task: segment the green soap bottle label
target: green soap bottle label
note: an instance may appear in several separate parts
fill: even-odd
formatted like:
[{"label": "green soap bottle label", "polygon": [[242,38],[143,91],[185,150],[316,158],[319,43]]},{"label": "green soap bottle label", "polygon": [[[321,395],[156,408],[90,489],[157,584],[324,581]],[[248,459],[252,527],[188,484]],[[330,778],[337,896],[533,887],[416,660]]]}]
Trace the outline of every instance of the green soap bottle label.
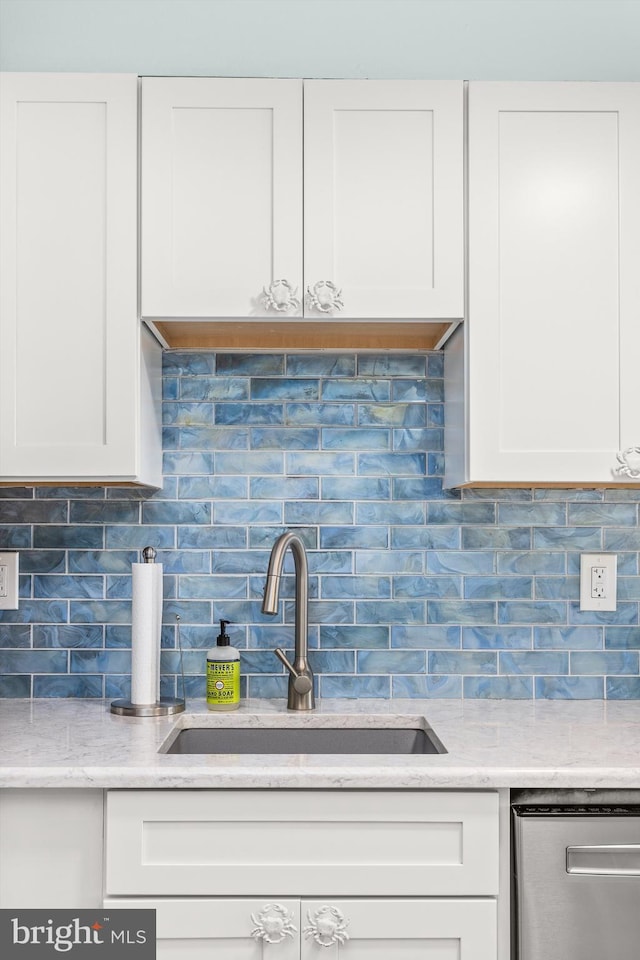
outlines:
[{"label": "green soap bottle label", "polygon": [[235,704],[240,702],[240,661],[221,661],[207,660],[207,704]]}]

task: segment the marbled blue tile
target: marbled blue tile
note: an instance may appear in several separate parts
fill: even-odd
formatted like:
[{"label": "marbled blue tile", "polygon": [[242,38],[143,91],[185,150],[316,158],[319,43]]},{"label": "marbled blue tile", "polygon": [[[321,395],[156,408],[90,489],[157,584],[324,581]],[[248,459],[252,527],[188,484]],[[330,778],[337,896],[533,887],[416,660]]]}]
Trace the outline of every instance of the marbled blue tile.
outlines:
[{"label": "marbled blue tile", "polygon": [[284,471],[284,454],[280,452],[271,452],[251,451],[251,452],[217,453],[215,459],[215,470],[218,475],[237,475],[246,476],[257,475],[263,477],[269,475],[282,475]]},{"label": "marbled blue tile", "polygon": [[384,574],[420,574],[424,572],[424,553],[420,551],[369,551],[361,553],[357,552],[355,556],[355,571],[359,574],[379,573]]},{"label": "marbled blue tile", "polygon": [[[211,601],[176,599],[164,600],[162,623],[175,626],[176,622],[176,616],[180,616],[180,629],[189,624],[209,624],[213,623],[212,610],[212,605]],[[232,622],[236,619],[222,612],[218,613],[216,608],[216,619],[223,617]]]},{"label": "marbled blue tile", "polygon": [[111,650],[107,651],[79,650],[73,650],[70,654],[70,673],[75,674],[131,673],[131,655],[130,651]]},{"label": "marbled blue tile", "polygon": [[215,408],[215,425],[258,424],[267,424],[278,425],[284,423],[284,408],[282,404],[268,403],[216,403]]},{"label": "marbled blue tile", "polygon": [[362,354],[357,357],[357,369],[359,377],[370,376],[389,376],[424,377],[426,370],[426,356],[421,354],[406,354],[385,353],[381,354]]},{"label": "marbled blue tile", "polygon": [[496,622],[496,606],[494,602],[458,600],[428,600],[427,623],[480,624],[491,624]]},{"label": "marbled blue tile", "polygon": [[491,503],[462,501],[458,502],[447,501],[443,502],[429,503],[428,522],[435,524],[489,524],[495,522],[495,505]]},{"label": "marbled blue tile", "polygon": [[182,452],[178,451],[164,452],[163,454],[163,474],[168,475],[178,475],[182,478],[186,475],[207,475],[213,472],[214,454],[197,451]]},{"label": "marbled blue tile", "polygon": [[0,611],[0,624],[9,623],[65,623],[68,619],[68,601],[59,599],[52,600],[34,599],[20,599],[19,610],[10,610]]},{"label": "marbled blue tile", "polygon": [[197,501],[182,502],[159,502],[142,504],[142,524],[209,524],[211,520],[211,504]]},{"label": "marbled blue tile", "polygon": [[319,676],[320,692],[322,697],[340,699],[390,699],[390,676]]},{"label": "marbled blue tile", "polygon": [[215,367],[215,354],[207,352],[195,352],[175,350],[164,350],[162,356],[163,375],[178,376],[195,376],[213,374]]},{"label": "marbled blue tile", "polygon": [[570,673],[576,675],[638,675],[640,671],[639,653],[635,652],[612,651],[600,652],[572,652],[570,656]]},{"label": "marbled blue tile", "polygon": [[173,401],[179,399],[180,387],[180,380],[176,377],[170,377],[163,377],[162,384],[162,400]]},{"label": "marbled blue tile", "polygon": [[535,578],[535,599],[560,600],[570,600],[579,599],[580,594],[579,577],[548,577],[540,576]]},{"label": "marbled blue tile", "polygon": [[497,673],[498,654],[489,650],[471,651],[435,650],[428,653],[428,673],[433,674],[464,675],[492,675]]},{"label": "marbled blue tile", "polygon": [[533,579],[529,577],[520,577],[516,576],[504,577],[482,576],[465,576],[464,581],[464,599],[482,600],[531,599],[533,594]]},{"label": "marbled blue tile", "polygon": [[64,573],[66,568],[66,556],[64,551],[60,550],[20,550],[19,565],[21,573]]},{"label": "marbled blue tile", "polygon": [[585,626],[581,627],[569,626],[546,627],[536,626],[533,631],[534,645],[536,649],[590,650],[603,649],[603,628],[595,626]]},{"label": "marbled blue tile", "polygon": [[543,675],[564,674],[569,674],[569,654],[557,651],[503,651],[499,652],[499,674]]},{"label": "marbled blue tile", "polygon": [[453,698],[459,699],[462,695],[462,678],[458,676],[429,676],[415,675],[411,676],[392,676],[392,698],[399,698],[418,699]]},{"label": "marbled blue tile", "polygon": [[533,496],[534,500],[557,501],[603,501],[603,490],[581,489],[541,488],[533,489]]},{"label": "marbled blue tile", "polygon": [[459,649],[461,644],[461,628],[456,625],[428,625],[412,626],[401,624],[391,626],[391,644],[392,648],[431,649]]},{"label": "marbled blue tile", "polygon": [[514,527],[491,527],[481,526],[475,527],[462,527],[462,547],[469,550],[480,549],[494,549],[523,551],[531,549],[532,534],[530,528]]},{"label": "marbled blue tile", "polygon": [[436,378],[444,378],[444,352],[443,350],[431,352],[427,357],[427,372],[429,377]]},{"label": "marbled blue tile", "polygon": [[286,525],[313,524],[324,524],[328,523],[335,524],[351,524],[354,520],[354,506],[351,502],[324,501],[320,502],[314,501],[293,501],[284,504],[284,521]]},{"label": "marbled blue tile", "polygon": [[551,676],[545,677],[537,676],[535,680],[535,695],[537,699],[602,699],[604,695],[604,677],[589,677],[565,676],[555,677]]},{"label": "marbled blue tile", "polygon": [[323,576],[321,589],[322,599],[338,599],[349,598],[358,599],[365,597],[372,599],[387,599],[391,597],[391,581],[389,577],[377,576]]},{"label": "marbled blue tile", "polygon": [[279,376],[284,374],[285,360],[284,355],[276,354],[221,353],[216,356],[215,373],[220,374],[228,374],[254,376]]},{"label": "marbled blue tile", "polygon": [[[109,525],[104,528],[105,532],[105,545],[108,550],[142,550],[148,545],[152,545],[155,549],[171,548],[175,547],[175,528],[171,526],[141,526]],[[140,562],[141,558],[137,557],[135,562]]]},{"label": "marbled blue tile", "polygon": [[214,404],[209,402],[184,402],[164,402],[162,406],[162,422],[166,425],[185,426],[210,425],[214,424]]},{"label": "marbled blue tile", "polygon": [[291,377],[317,376],[328,377],[354,377],[356,373],[356,356],[347,354],[331,354],[322,352],[315,354],[289,354],[286,358],[286,374]]},{"label": "marbled blue tile", "polygon": [[[441,478],[431,477],[414,477],[410,478],[394,477],[392,491],[394,500],[414,500],[423,501],[441,498],[448,498],[449,494],[443,491]],[[434,504],[430,504],[430,511]]]},{"label": "marbled blue tile", "polygon": [[606,687],[606,697],[610,700],[640,700],[640,677],[605,677]]},{"label": "marbled blue tile", "polygon": [[298,500],[309,499],[317,499],[319,495],[319,479],[314,477],[277,478],[269,477],[252,477],[250,481],[249,496],[253,499]]},{"label": "marbled blue tile", "polygon": [[565,504],[549,503],[512,503],[498,503],[498,523],[507,526],[519,526],[566,525],[566,508]]},{"label": "marbled blue tile", "polygon": [[360,626],[332,624],[321,624],[320,629],[320,647],[324,649],[387,649],[389,645],[389,627],[385,625],[378,625]]},{"label": "marbled blue tile", "polygon": [[[286,528],[282,525],[276,526],[265,525],[263,526],[250,526],[248,529],[248,544],[251,549],[266,549],[270,551],[275,541],[282,533],[286,532]],[[318,546],[318,530],[314,527],[298,527],[295,532],[303,542],[307,550],[315,550]],[[285,559],[285,569],[288,569],[287,564],[291,558],[290,551]]]},{"label": "marbled blue tile", "polygon": [[178,582],[178,597],[186,599],[243,599],[247,597],[247,582],[244,576],[192,575],[181,575]]},{"label": "marbled blue tile", "polygon": [[372,454],[368,453],[359,453],[358,458],[358,474],[365,476],[424,476],[426,469],[426,460],[424,454],[416,453],[409,454],[389,453]]},{"label": "marbled blue tile", "polygon": [[640,551],[640,529],[636,528],[606,528],[603,530],[604,538],[604,549],[610,551]]},{"label": "marbled blue tile", "polygon": [[463,698],[468,699],[531,699],[533,695],[533,678],[521,676],[498,676],[494,677],[474,676],[464,676],[463,681]]},{"label": "marbled blue tile", "polygon": [[616,611],[591,611],[579,610],[579,603],[569,603],[569,624],[610,624],[627,625],[638,624],[638,604],[634,602],[618,602]]},{"label": "marbled blue tile", "polygon": [[426,555],[427,572],[431,574],[454,573],[464,573],[481,575],[494,573],[495,558],[493,552],[471,551],[451,551],[430,551]]},{"label": "marbled blue tile", "polygon": [[[309,624],[354,624],[354,605],[351,600],[310,600],[309,605]],[[287,602],[285,609],[285,622],[293,623],[295,616],[295,607],[293,602]]]},{"label": "marbled blue tile", "polygon": [[69,619],[71,623],[131,623],[131,602],[124,600],[71,600],[70,605],[70,614]]},{"label": "marbled blue tile", "polygon": [[510,488],[512,487],[499,488],[481,487],[483,488],[466,487],[461,489],[462,499],[470,501],[494,501],[497,503],[501,501],[523,503],[532,501],[532,491],[524,488]]},{"label": "marbled blue tile", "polygon": [[533,549],[548,550],[576,550],[585,551],[593,550],[597,551],[602,549],[602,529],[598,527],[536,527],[533,531]]},{"label": "marbled blue tile", "polygon": [[336,550],[334,551],[328,551],[316,552],[308,554],[308,561],[309,569],[312,574],[324,573],[335,574],[349,574],[362,571],[354,571],[352,555],[350,552]]},{"label": "marbled blue tile", "polygon": [[0,523],[4,524],[15,523],[66,523],[68,518],[68,506],[66,501],[28,500],[0,500]]},{"label": "marbled blue tile", "polygon": [[467,649],[530,649],[532,644],[532,632],[530,627],[500,626],[464,626],[462,630],[462,648]]},{"label": "marbled blue tile", "polygon": [[203,499],[239,499],[247,497],[249,485],[247,477],[235,476],[186,476],[179,479],[178,495],[180,500]]},{"label": "marbled blue tile", "polygon": [[31,683],[32,679],[30,675],[12,675],[0,676],[0,698],[13,698],[18,699],[29,698],[31,695]]},{"label": "marbled blue tile", "polygon": [[249,378],[216,376],[218,377],[201,377],[183,378],[180,382],[180,399],[195,401],[246,401],[249,397]]},{"label": "marbled blue tile", "polygon": [[33,626],[33,648],[103,648],[103,625],[44,624]]},{"label": "marbled blue tile", "polygon": [[350,450],[354,451],[391,450],[391,439],[389,430],[359,427],[357,428],[323,428],[321,436],[322,448],[326,450]]},{"label": "marbled blue tile", "polygon": [[364,403],[359,405],[358,414],[358,422],[360,426],[398,428],[426,428],[426,407],[422,405],[403,403]]},{"label": "marbled blue tile", "polygon": [[604,643],[605,648],[614,650],[635,649],[640,649],[640,627],[636,626],[604,626],[604,633],[605,636]]},{"label": "marbled blue tile", "polygon": [[96,599],[104,596],[104,580],[102,576],[78,575],[57,575],[36,575],[33,579],[33,596],[40,599],[59,598],[67,598],[80,599],[85,598]]},{"label": "marbled blue tile", "polygon": [[391,494],[391,481],[386,478],[375,477],[359,478],[327,477],[321,479],[321,495],[323,500],[380,500],[389,499]]},{"label": "marbled blue tile", "polygon": [[543,574],[561,575],[566,572],[566,561],[565,554],[557,552],[532,551],[524,552],[498,552],[496,556],[497,562],[497,573],[502,574],[545,575]]},{"label": "marbled blue tile", "polygon": [[301,453],[291,452],[286,455],[287,474],[294,476],[309,475],[313,476],[336,475],[351,475],[355,473],[355,454],[351,453],[309,452]]},{"label": "marbled blue tile", "polygon": [[33,676],[33,696],[37,698],[41,697],[46,698],[87,698],[100,699],[104,696],[103,692],[104,682],[103,676],[81,675],[67,676]]},{"label": "marbled blue tile", "polygon": [[513,600],[515,601],[498,601],[498,622],[502,624],[517,623],[544,624],[567,623],[567,604],[562,602],[532,601],[532,602]]},{"label": "marbled blue tile", "polygon": [[445,411],[444,404],[434,404],[430,403],[427,407],[427,427],[442,427],[445,422]]},{"label": "marbled blue tile", "polygon": [[426,670],[426,657],[424,651],[416,650],[402,650],[397,649],[388,651],[376,650],[358,651],[357,658],[357,674],[424,674]]},{"label": "marbled blue tile", "polygon": [[248,696],[255,698],[281,699],[287,697],[288,679],[284,675],[280,676],[274,676],[258,675],[248,677]]},{"label": "marbled blue tile", "polygon": [[313,378],[255,378],[251,379],[251,401],[268,400],[313,401],[320,399],[320,380]]},{"label": "marbled blue tile", "polygon": [[250,432],[250,443],[252,449],[303,450],[320,450],[320,430],[313,428],[298,428],[286,427],[280,428],[268,427],[266,428],[252,428]]},{"label": "marbled blue tile", "polygon": [[14,624],[0,623],[0,648],[14,649],[17,648],[29,648],[31,645],[31,627],[27,624],[18,623]]},{"label": "marbled blue tile", "polygon": [[568,508],[568,523],[575,526],[584,524],[593,526],[597,525],[606,526],[618,526],[622,527],[637,526],[638,518],[638,506],[634,503],[569,503]]},{"label": "marbled blue tile", "polygon": [[426,622],[423,602],[416,600],[364,600],[356,602],[356,622],[360,624],[394,623],[409,624],[422,624]]},{"label": "marbled blue tile", "polygon": [[462,597],[462,581],[461,577],[441,576],[424,576],[414,575],[408,576],[398,575],[393,577],[393,594],[395,598],[422,598],[427,599],[458,598]]},{"label": "marbled blue tile", "polygon": [[66,651],[28,650],[0,650],[0,673],[5,674],[67,673],[68,655]]},{"label": "marbled blue tile", "polygon": [[186,551],[181,550],[175,551],[159,551],[156,560],[163,565],[164,574],[199,573],[206,574],[210,572],[211,556],[209,551],[198,551],[194,550]]},{"label": "marbled blue tile", "polygon": [[[249,428],[245,425],[229,425],[201,426],[196,425],[170,428],[176,430],[177,447],[183,450],[200,450],[211,451],[226,450],[241,451],[249,448]],[[165,444],[170,450],[174,445]]]},{"label": "marbled blue tile", "polygon": [[320,529],[320,545],[322,549],[385,549],[388,545],[388,533],[386,527],[372,526],[353,526],[349,527],[335,526],[327,526]]},{"label": "marbled blue tile", "polygon": [[213,515],[212,520],[214,524],[232,525],[237,524],[270,523],[282,523],[282,506],[279,502],[262,500],[260,501],[218,501],[213,503]]},{"label": "marbled blue tile", "polygon": [[399,451],[439,451],[443,450],[444,444],[444,434],[443,430],[437,427],[431,427],[424,429],[393,429],[393,449]]},{"label": "marbled blue tile", "polygon": [[[356,654],[354,651],[338,650],[327,650],[317,651],[310,652],[310,658],[313,670],[318,674],[324,676],[332,674],[355,674],[356,670]],[[293,650],[291,654],[293,658]]]},{"label": "marbled blue tile", "polygon": [[424,503],[420,501],[399,502],[395,501],[365,501],[356,504],[356,523],[363,524],[381,524],[394,525],[405,524],[414,525],[424,523],[426,512]]},{"label": "marbled blue tile", "polygon": [[617,597],[619,601],[640,600],[640,578],[636,577],[618,577],[617,586]]},{"label": "marbled blue tile", "polygon": [[[70,548],[83,549],[102,549],[104,545],[104,527],[95,525],[69,525],[65,526],[57,525],[42,526],[34,525],[33,530],[33,546],[39,548],[51,548],[66,549]],[[26,542],[23,546],[30,546]]]},{"label": "marbled blue tile", "polygon": [[34,488],[26,486],[16,486],[14,487],[9,486],[5,487],[0,487],[0,499],[11,499],[32,500],[34,497]]},{"label": "marbled blue tile", "polygon": [[32,576],[20,573],[18,579],[18,596],[20,601],[23,598],[30,598],[32,595]]},{"label": "marbled blue tile", "polygon": [[[248,634],[246,646],[249,649],[256,649],[269,650],[273,656],[273,650],[278,646],[284,649],[292,649],[294,645],[294,626],[277,623],[272,625],[268,624],[251,625],[248,629]],[[310,631],[310,647],[317,646],[312,641],[314,631]]]},{"label": "marbled blue tile", "polygon": [[430,526],[418,527],[392,527],[391,532],[391,548],[396,549],[405,549],[420,548],[428,550],[454,550],[459,548],[461,531],[459,526],[428,527]]},{"label": "marbled blue tile", "polygon": [[413,378],[415,379],[399,379],[392,382],[392,397],[394,401],[417,402],[444,402],[444,387],[443,380],[435,379]]},{"label": "marbled blue tile", "polygon": [[316,426],[320,425],[351,426],[356,423],[356,408],[354,404],[346,403],[286,403],[285,421],[287,424]]},{"label": "marbled blue tile", "polygon": [[390,401],[390,381],[382,379],[368,379],[360,377],[356,379],[345,378],[341,379],[326,379],[321,382],[321,397],[323,401]]}]

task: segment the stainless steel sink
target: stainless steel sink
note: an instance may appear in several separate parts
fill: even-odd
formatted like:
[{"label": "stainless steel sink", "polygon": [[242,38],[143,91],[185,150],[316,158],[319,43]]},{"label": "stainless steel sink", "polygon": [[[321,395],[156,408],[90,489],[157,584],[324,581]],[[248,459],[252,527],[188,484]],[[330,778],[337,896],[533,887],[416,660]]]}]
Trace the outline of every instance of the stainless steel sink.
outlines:
[{"label": "stainless steel sink", "polygon": [[187,727],[163,745],[161,751],[170,754],[310,754],[318,755],[331,754],[364,755],[368,754],[389,755],[441,754],[447,752],[433,731],[426,726],[384,727],[330,727],[326,726],[242,727],[209,726],[205,727]]}]

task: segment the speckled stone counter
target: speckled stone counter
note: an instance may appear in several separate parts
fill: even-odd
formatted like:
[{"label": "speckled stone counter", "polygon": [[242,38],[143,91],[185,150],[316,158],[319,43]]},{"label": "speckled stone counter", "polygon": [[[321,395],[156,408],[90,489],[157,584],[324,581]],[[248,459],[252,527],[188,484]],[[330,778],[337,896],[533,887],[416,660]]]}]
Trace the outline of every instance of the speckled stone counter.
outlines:
[{"label": "speckled stone counter", "polygon": [[[111,715],[108,702],[75,700],[0,700],[0,787],[197,788],[446,788],[577,787],[640,788],[640,702],[574,701],[467,701],[461,700],[321,701],[313,714],[288,714],[283,700],[247,701],[235,713],[211,714],[201,702],[188,703],[185,714],[166,719],[133,719]],[[426,719],[449,752],[440,755],[390,756],[256,756],[168,755],[160,750],[176,727],[229,725],[276,726],[283,724],[319,724],[333,727],[361,725],[384,726],[398,716]]]}]

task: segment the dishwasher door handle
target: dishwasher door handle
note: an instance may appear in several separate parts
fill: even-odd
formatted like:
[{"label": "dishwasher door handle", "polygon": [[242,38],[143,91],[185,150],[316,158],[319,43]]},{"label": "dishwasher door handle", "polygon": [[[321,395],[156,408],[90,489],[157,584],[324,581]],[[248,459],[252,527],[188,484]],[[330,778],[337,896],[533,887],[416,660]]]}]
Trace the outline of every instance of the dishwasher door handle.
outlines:
[{"label": "dishwasher door handle", "polygon": [[640,844],[610,844],[608,845],[573,846],[566,847],[566,870],[568,874],[631,877],[635,876],[640,877]]}]

